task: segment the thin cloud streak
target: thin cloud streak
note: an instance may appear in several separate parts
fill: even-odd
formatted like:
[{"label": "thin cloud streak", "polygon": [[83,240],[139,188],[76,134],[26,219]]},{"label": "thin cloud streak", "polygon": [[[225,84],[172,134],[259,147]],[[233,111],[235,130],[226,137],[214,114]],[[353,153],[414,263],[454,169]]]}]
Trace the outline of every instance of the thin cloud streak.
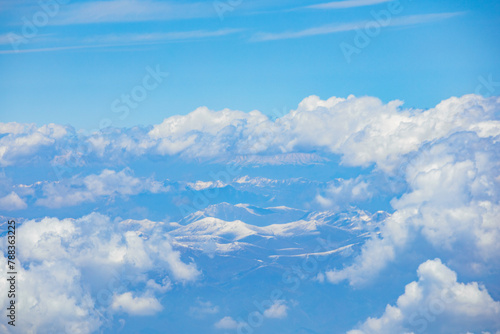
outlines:
[{"label": "thin cloud streak", "polygon": [[166,41],[181,40],[198,39],[231,35],[242,31],[242,29],[221,29],[212,31],[201,30],[174,32],[137,33],[133,34],[115,34],[103,35],[89,38],[84,40],[85,42],[92,43],[128,43],[153,42]]},{"label": "thin cloud streak", "polygon": [[60,15],[52,23],[56,25],[90,24],[97,23],[114,23],[141,22],[161,20],[170,20],[209,17],[217,15],[211,2],[181,3],[153,1],[151,0],[112,0],[110,1],[96,1],[71,4],[64,7]]},{"label": "thin cloud streak", "polygon": [[222,30],[208,31],[202,30],[178,32],[152,33],[136,34],[116,34],[96,36],[82,40],[86,44],[76,45],[58,46],[50,47],[15,50],[0,50],[0,54],[32,53],[39,52],[44,52],[61,51],[65,50],[94,48],[115,47],[158,44],[163,42],[188,40],[227,36],[228,35],[237,33],[242,31],[242,29],[220,29]]},{"label": "thin cloud streak", "polygon": [[371,6],[374,5],[389,2],[394,0],[345,0],[343,1],[336,1],[332,2],[313,5],[308,6],[304,8],[319,9],[341,9],[357,7]]},{"label": "thin cloud streak", "polygon": [[100,48],[114,46],[121,46],[119,45],[76,45],[72,46],[63,46],[57,47],[35,48],[31,49],[15,50],[0,50],[0,54],[15,54],[30,53],[49,52],[60,51],[77,49],[81,49]]},{"label": "thin cloud streak", "polygon": [[[369,22],[375,21],[374,20],[368,21],[362,21],[344,24],[331,24],[318,27],[310,28],[294,32],[270,33],[257,33],[249,40],[252,42],[257,42],[288,39],[293,39],[314,36],[331,34],[356,30],[361,28]],[[406,16],[394,19],[386,26],[405,26],[421,24],[448,19],[463,14],[463,12],[452,12],[450,13],[440,13],[416,15]]]}]

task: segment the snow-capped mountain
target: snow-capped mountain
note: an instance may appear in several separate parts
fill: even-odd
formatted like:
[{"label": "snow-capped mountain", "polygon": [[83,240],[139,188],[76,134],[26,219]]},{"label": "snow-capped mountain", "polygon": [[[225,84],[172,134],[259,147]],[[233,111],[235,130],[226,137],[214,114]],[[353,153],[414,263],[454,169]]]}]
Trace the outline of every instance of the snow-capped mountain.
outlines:
[{"label": "snow-capped mountain", "polygon": [[[212,258],[219,255],[226,256],[230,254],[234,257],[258,260],[264,263],[274,263],[282,258],[312,255],[324,256],[350,250],[354,246],[362,244],[371,234],[377,232],[379,224],[390,215],[380,212],[373,214],[360,210],[353,210],[339,213],[331,211],[306,213],[302,210],[284,207],[262,208],[245,204],[231,205],[227,203],[222,203],[217,205],[209,206],[205,210],[189,215],[181,221],[182,226],[173,229],[168,233],[175,241],[176,245],[186,253],[199,252],[207,254]],[[265,222],[281,221],[279,223],[261,224]],[[227,220],[220,217],[241,218]],[[252,221],[257,221],[259,225],[248,223]],[[293,218],[303,216],[298,219]]]},{"label": "snow-capped mountain", "polygon": [[206,217],[213,217],[228,221],[241,220],[249,224],[257,226],[264,226],[272,224],[279,224],[299,219],[305,216],[308,212],[304,210],[296,209],[283,206],[277,207],[262,208],[246,204],[232,204],[224,202],[213,205],[210,205],[203,209],[188,215],[179,222],[182,224],[188,224]]}]

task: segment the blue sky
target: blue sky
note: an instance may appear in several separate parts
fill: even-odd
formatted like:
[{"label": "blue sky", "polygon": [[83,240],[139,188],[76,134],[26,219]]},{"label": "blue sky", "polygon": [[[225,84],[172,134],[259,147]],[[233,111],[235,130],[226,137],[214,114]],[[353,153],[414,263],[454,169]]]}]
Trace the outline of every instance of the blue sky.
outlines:
[{"label": "blue sky", "polygon": [[[103,119],[110,119],[113,126],[130,126],[138,124],[156,124],[168,116],[187,113],[202,105],[215,110],[226,108],[248,111],[256,109],[270,115],[294,109],[304,97],[315,94],[323,98],[333,96],[346,97],[350,94],[376,96],[387,102],[395,99],[404,100],[407,107],[429,108],[446,98],[475,92],[481,77],[499,78],[499,4],[495,1],[400,1],[401,11],[391,15],[389,26],[383,26],[348,64],[340,48],[341,43],[354,44],[358,26],[363,32],[366,22],[374,21],[373,12],[387,11],[394,1],[354,1],[344,5],[294,1],[243,1],[228,2],[106,1],[101,2],[83,1],[60,4],[56,14],[46,22],[38,21],[38,31],[19,45],[19,52],[13,52],[12,35],[23,36],[23,29],[36,17],[40,20],[41,7],[37,2],[26,1],[20,4],[2,1],[0,40],[0,87],[2,94],[0,113],[2,121],[34,122],[40,125],[52,122],[88,129],[97,128]],[[148,67],[158,66],[170,75],[122,120],[111,109],[111,103],[141,83]],[[223,13],[218,16],[216,5]]]},{"label": "blue sky", "polygon": [[16,302],[17,326],[0,321],[0,333],[165,333],[298,333],[396,334],[405,333],[453,334],[460,333],[500,334],[500,137],[499,4],[493,1],[350,0],[327,2],[220,0],[203,2],[143,0],[63,1],[0,1],[0,250],[3,264],[11,254],[8,220],[16,220],[17,296],[8,296],[7,266],[0,265],[0,310]]}]

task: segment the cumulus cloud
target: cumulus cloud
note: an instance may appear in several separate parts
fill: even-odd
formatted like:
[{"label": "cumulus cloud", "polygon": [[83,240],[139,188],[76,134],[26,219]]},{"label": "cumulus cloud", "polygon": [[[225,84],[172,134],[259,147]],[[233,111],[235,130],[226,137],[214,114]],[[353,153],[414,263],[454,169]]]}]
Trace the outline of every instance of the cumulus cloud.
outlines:
[{"label": "cumulus cloud", "polygon": [[287,317],[287,310],[288,308],[283,300],[276,300],[269,308],[264,311],[263,315],[267,318],[273,318],[282,319],[286,317]]},{"label": "cumulus cloud", "polygon": [[190,307],[189,312],[190,315],[195,318],[203,318],[209,315],[217,314],[219,311],[219,307],[215,305],[211,304],[213,303],[209,301],[203,301],[199,299],[198,299],[195,306]]},{"label": "cumulus cloud", "polygon": [[182,261],[180,255],[181,255],[179,251],[174,251],[170,243],[160,243],[153,249],[159,253],[159,258],[167,264],[174,278],[177,280],[186,282],[195,280],[201,275],[194,262],[187,264]]},{"label": "cumulus cloud", "polygon": [[11,193],[5,196],[0,198],[0,209],[3,210],[9,211],[14,210],[19,210],[26,209],[27,205],[25,201],[21,198],[20,198],[18,194],[14,192],[11,192]]},{"label": "cumulus cloud", "polygon": [[249,113],[227,109],[219,111],[213,111],[205,107],[201,107],[184,116],[173,116],[164,120],[161,124],[154,126],[150,133],[151,137],[156,138],[164,138],[169,137],[176,138],[180,138],[191,132],[195,132],[206,133],[212,135],[217,135],[220,131],[229,126],[237,127],[246,125],[249,126],[254,126],[268,120],[268,117],[257,111],[253,111]]},{"label": "cumulus cloud", "polygon": [[[194,263],[185,264],[180,258],[180,252],[173,249],[169,238],[157,228],[149,232],[130,230],[124,230],[119,222],[113,223],[105,216],[98,214],[93,214],[77,219],[69,219],[45,218],[40,221],[32,220],[26,222],[19,228],[20,232],[18,242],[23,245],[19,251],[20,258],[27,261],[40,261],[47,260],[70,261],[80,266],[94,265],[113,268],[127,264],[132,269],[142,271],[160,264],[162,268],[168,268],[170,273],[175,280],[186,281],[194,281],[199,274]],[[168,286],[168,280],[163,280],[161,286]]]},{"label": "cumulus cloud", "polygon": [[[75,3],[67,4],[63,9],[63,15],[57,17],[55,23],[65,25],[71,24],[94,23],[125,22],[135,22],[161,20],[182,19],[200,17],[215,16],[213,9],[209,4],[201,3],[187,3],[165,2],[150,0],[141,2],[134,0],[114,0],[106,2],[96,1],[81,3]],[[97,12],[101,13],[98,17],[92,14]]]},{"label": "cumulus cloud", "polygon": [[[49,258],[37,263],[31,263],[26,269],[18,265],[17,290],[23,292],[16,295],[16,305],[18,318],[15,329],[25,333],[37,332],[56,333],[93,333],[101,326],[102,320],[94,305],[94,301],[88,291],[84,289],[81,283],[81,271],[69,261],[56,261]],[[9,301],[4,293],[0,298],[0,304],[3,310],[7,308]],[[3,278],[0,282],[0,290],[8,291],[7,281]],[[0,273],[3,277],[8,277],[5,266],[1,266]],[[10,329],[6,329],[5,333],[15,333]],[[2,256],[1,260],[6,263],[7,259]]]},{"label": "cumulus cloud", "polygon": [[40,152],[44,148],[55,149],[52,147],[57,141],[61,141],[68,133],[68,129],[64,126],[53,124],[44,125],[38,128],[33,124],[23,124],[13,122],[9,123],[0,123],[0,166],[8,166],[28,160],[32,161]]},{"label": "cumulus cloud", "polygon": [[328,281],[334,284],[347,280],[353,285],[360,285],[365,284],[371,280],[386,266],[388,262],[394,259],[395,255],[395,246],[385,240],[375,237],[367,241],[363,246],[361,253],[354,261],[354,263],[340,270],[331,270],[326,272],[326,277]]},{"label": "cumulus cloud", "polygon": [[316,196],[315,200],[323,207],[328,208],[340,208],[344,205],[350,203],[362,201],[368,199],[373,195],[370,184],[362,177],[360,176],[354,179],[337,179],[327,183],[326,188]]},{"label": "cumulus cloud", "polygon": [[[332,152],[342,154],[344,162],[351,165],[365,165],[375,162],[379,167],[387,170],[393,167],[400,156],[418,150],[423,143],[446,137],[454,133],[464,131],[478,131],[478,124],[484,121],[495,124],[495,112],[498,108],[499,98],[487,99],[473,95],[467,95],[460,98],[451,98],[442,102],[435,107],[425,111],[406,109],[402,109],[402,102],[397,100],[384,104],[378,99],[370,97],[355,98],[353,95],[346,99],[332,98],[324,101],[314,96],[305,99],[299,104],[299,108],[279,120],[288,126],[294,139],[287,144],[288,149],[302,145],[317,147],[323,147]],[[500,128],[492,132],[497,137],[500,133]]]},{"label": "cumulus cloud", "polygon": [[[45,161],[63,165],[75,159],[92,167],[139,158],[177,155],[188,159],[270,164],[285,163],[318,163],[331,154],[340,155],[345,165],[368,167],[365,171],[396,178],[404,184],[401,192],[391,202],[394,212],[362,247],[359,256],[345,266],[326,271],[322,277],[335,284],[346,280],[353,286],[370,282],[380,271],[422,239],[460,274],[468,270],[473,274],[497,267],[500,261],[500,158],[498,114],[500,99],[468,95],[449,99],[428,110],[405,109],[401,100],[385,103],[374,97],[357,97],[321,99],[315,95],[304,99],[294,111],[273,120],[257,111],[248,113],[226,109],[217,112],[202,106],[188,115],[170,117],[155,126],[126,129],[104,129],[88,136],[71,128],[52,124],[40,127],[28,124],[0,123],[0,166],[35,164]],[[47,332],[93,332],[101,326],[103,312],[145,315],[161,312],[160,296],[169,292],[174,286],[196,281],[203,275],[193,260],[187,260],[160,224],[149,221],[113,221],[105,216],[94,214],[78,219],[47,218],[24,222],[19,229],[19,254],[23,308],[19,311],[31,315],[21,329],[26,332],[36,329]],[[443,319],[458,317],[469,331],[488,330],[476,324],[482,323],[497,326],[491,319],[498,316],[498,305],[480,285],[456,283],[456,274],[436,260],[420,265],[419,280],[410,284],[395,306],[389,305],[382,316],[368,320],[357,329],[369,333],[384,327],[388,332],[419,331],[420,307],[431,306],[441,291],[453,291],[453,303],[433,317]],[[107,169],[92,175],[73,175],[55,182],[45,181],[39,184],[43,196],[36,199],[36,205],[57,208],[140,194],[166,192],[169,188],[152,178],[136,177],[129,168],[118,171]],[[377,190],[368,177],[333,180],[311,196],[322,206],[331,208],[375,197]],[[35,187],[16,185],[1,176],[0,210],[27,209],[26,197],[35,196]],[[270,198],[278,198],[286,182],[256,178],[242,178],[232,183],[236,188],[246,190],[251,186]],[[269,318],[285,318],[289,307],[284,301],[276,301],[262,313]],[[200,191],[224,186],[231,181],[212,181],[208,182],[184,183],[186,188]],[[200,302],[192,309],[199,314],[216,314],[220,310],[210,302]],[[214,325],[219,329],[235,329],[241,324],[225,316]],[[119,290],[108,290],[102,282],[123,281],[125,273],[129,276]],[[429,328],[439,328],[441,322],[426,320]],[[0,297],[0,306],[5,307],[5,295]]]},{"label": "cumulus cloud", "polygon": [[[226,150],[233,150],[245,132],[270,124],[269,118],[258,111],[254,111],[247,113],[226,109],[219,111],[212,111],[205,107],[201,107],[184,116],[174,116],[166,119],[160,124],[153,127],[149,134],[150,137],[158,141],[157,151],[162,154],[176,154],[182,151],[187,155],[194,157],[214,157],[223,156]],[[253,146],[246,149],[250,152],[259,148]]]},{"label": "cumulus cloud", "polygon": [[[272,120],[258,111],[244,112],[226,109],[214,111],[203,106],[186,115],[166,118],[162,123],[151,127],[126,129],[104,129],[91,135],[75,135],[74,130],[51,124],[40,128],[23,126],[16,123],[2,123],[0,127],[5,134],[0,140],[0,164],[4,166],[19,161],[25,161],[42,154],[41,148],[54,144],[56,140],[65,142],[53,148],[52,161],[64,164],[67,159],[83,156],[87,159],[105,160],[110,159],[127,160],[139,156],[181,155],[191,159],[218,159],[233,160],[238,156],[248,160],[250,156],[263,157],[296,153],[306,154],[313,153],[341,155],[344,164],[356,166],[368,166],[375,163],[381,170],[390,171],[401,163],[401,157],[418,150],[426,143],[445,138],[453,134],[467,131],[475,133],[482,138],[500,136],[500,122],[495,114],[499,107],[500,99],[495,97],[487,98],[476,95],[466,95],[445,100],[429,110],[416,110],[403,107],[403,102],[396,100],[385,104],[375,97],[353,97],[343,98],[333,97],[323,101],[317,96],[307,97],[299,104],[298,108],[279,118]],[[274,159],[263,159],[268,162]]]},{"label": "cumulus cloud", "polygon": [[149,289],[153,291],[157,291],[161,293],[164,293],[170,290],[171,290],[172,286],[171,280],[167,277],[165,277],[162,281],[161,283],[157,283],[155,280],[151,279],[147,281],[146,286]]},{"label": "cumulus cloud", "polygon": [[456,273],[443,264],[439,258],[422,263],[417,270],[418,280],[406,285],[405,292],[397,300],[396,305],[387,305],[384,314],[377,318],[369,318],[356,329],[349,331],[348,334],[405,333],[454,333],[470,331],[475,332],[494,331],[500,327],[500,302],[493,300],[484,286],[474,282],[465,284],[457,282],[457,277]]},{"label": "cumulus cloud", "polygon": [[14,122],[11,122],[7,123],[0,123],[0,134],[11,134],[16,135],[24,133],[28,131],[34,127],[34,125],[32,124],[25,124]]},{"label": "cumulus cloud", "polygon": [[162,307],[158,300],[154,297],[148,296],[134,297],[131,292],[127,292],[120,295],[114,295],[111,307],[114,310],[119,310],[127,313],[131,315],[139,315],[141,316],[152,315],[162,310]]},{"label": "cumulus cloud", "polygon": [[[170,240],[160,227],[138,232],[128,224],[122,224],[118,221],[112,222],[108,217],[98,214],[92,214],[78,219],[69,219],[45,218],[41,220],[28,220],[18,227],[17,240],[18,252],[16,261],[19,261],[18,290],[23,292],[19,295],[19,317],[23,319],[19,326],[22,332],[38,331],[43,332],[78,333],[91,333],[96,331],[103,321],[102,315],[108,311],[123,312],[133,315],[149,315],[162,311],[158,296],[168,292],[173,284],[184,284],[198,280],[200,273],[193,262],[186,263],[181,260],[181,253],[173,248]],[[8,302],[6,293],[0,296],[0,306],[5,309]],[[6,277],[6,270],[3,265],[0,269],[1,277]],[[7,281],[1,280],[0,287],[5,292]],[[6,241],[4,237],[0,241],[2,249],[6,249]]]},{"label": "cumulus cloud", "polygon": [[237,329],[239,325],[239,323],[231,317],[229,316],[227,316],[217,321],[214,326],[219,329]]},{"label": "cumulus cloud", "polygon": [[500,235],[500,224],[497,218],[500,212],[500,159],[498,143],[494,140],[479,137],[476,133],[464,132],[425,146],[414,155],[408,158],[403,169],[403,174],[409,190],[399,198],[393,199],[392,204],[396,210],[381,228],[381,232],[364,245],[360,256],[349,266],[327,272],[326,276],[334,284],[346,279],[353,285],[365,283],[394,259],[397,253],[401,254],[410,247],[418,236],[423,237],[437,250],[446,255],[449,259],[460,263],[460,270],[485,270],[500,263],[500,247],[496,241]]}]

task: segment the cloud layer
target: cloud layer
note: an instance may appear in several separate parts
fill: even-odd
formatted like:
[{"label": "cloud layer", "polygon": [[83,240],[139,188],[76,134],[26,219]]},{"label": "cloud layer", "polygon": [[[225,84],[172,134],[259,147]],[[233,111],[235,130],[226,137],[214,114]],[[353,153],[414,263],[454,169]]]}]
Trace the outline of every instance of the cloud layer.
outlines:
[{"label": "cloud layer", "polygon": [[410,191],[392,200],[392,205],[396,210],[383,227],[381,233],[367,242],[355,263],[340,270],[336,269],[328,272],[327,277],[334,284],[346,279],[352,284],[361,284],[372,277],[391,262],[397,255],[402,256],[406,250],[416,247],[419,235],[441,253],[456,261],[456,265],[463,270],[479,273],[498,267],[500,250],[497,241],[500,235],[500,224],[497,218],[500,212],[500,160],[498,143],[482,138],[472,133],[460,133],[432,144],[425,145],[402,169]]},{"label": "cloud layer", "polygon": [[[79,219],[67,219],[45,218],[39,221],[33,220],[25,222],[18,230],[17,236],[19,276],[18,290],[23,292],[17,297],[19,318],[23,318],[16,327],[25,332],[94,333],[112,313],[123,313],[140,316],[151,315],[163,310],[159,298],[171,288],[171,281],[183,284],[195,281],[201,276],[194,262],[187,263],[181,260],[180,252],[173,249],[170,239],[158,229],[160,223],[150,226],[148,230],[137,230],[127,221],[111,221],[108,217],[97,214],[92,214]],[[7,295],[3,294],[0,298],[0,305],[6,309],[8,301]],[[7,280],[1,280],[2,291],[7,291]],[[0,273],[6,278],[6,267],[2,266]],[[6,248],[6,238],[1,238],[2,247]]]},{"label": "cloud layer", "polygon": [[[137,203],[151,201],[164,216],[188,203],[197,212],[184,212],[178,223],[127,220],[94,212],[79,219],[46,218],[24,221],[19,229],[19,305],[23,331],[92,333],[115,316],[149,317],[165,312],[164,296],[204,280],[205,270],[219,271],[219,261],[236,261],[253,268],[239,279],[246,279],[268,266],[314,257],[309,250],[296,254],[291,239],[310,240],[326,232],[349,239],[317,253],[330,260],[311,276],[335,284],[345,282],[362,289],[376,281],[380,272],[409,255],[421,256],[414,266],[430,258],[426,252],[438,255],[441,260],[429,260],[418,266],[418,280],[409,284],[394,306],[388,305],[384,313],[364,321],[350,333],[397,333],[422,331],[424,327],[432,332],[483,331],[498,328],[499,304],[480,283],[459,283],[456,276],[480,278],[498,270],[500,263],[500,171],[499,122],[500,98],[470,95],[450,98],[427,110],[404,109],[402,101],[383,102],[375,97],[320,98],[311,95],[286,115],[273,119],[257,111],[245,112],[226,109],[216,111],[201,107],[186,115],[169,117],[157,125],[127,129],[105,128],[90,135],[67,126],[52,124],[39,127],[30,124],[0,123],[0,211],[25,213],[29,210],[95,207],[137,195]],[[209,324],[211,330],[234,330],[246,323],[221,303],[199,298],[186,308],[186,314]],[[211,178],[168,181],[170,170],[158,178],[149,167],[168,160],[199,164],[198,169],[223,165],[222,172],[206,172]],[[270,326],[300,312],[293,298],[280,297],[260,312]],[[34,180],[17,169],[39,167],[56,169],[59,179]],[[275,167],[285,165],[302,164],[299,176],[307,169],[312,179],[292,177],[291,166],[279,167],[278,180]],[[226,172],[233,165],[244,165],[250,177]],[[375,206],[380,196],[388,197],[386,212]],[[371,213],[355,206],[372,201],[376,202]],[[136,174],[132,169],[147,160],[149,165]],[[0,307],[6,307],[7,299],[1,295]],[[128,213],[123,207],[111,212]],[[422,315],[420,310],[432,310],[431,314]],[[316,208],[335,211],[315,212]],[[29,179],[25,185],[18,180]]]},{"label": "cloud layer", "polygon": [[356,329],[348,332],[348,334],[416,333],[457,333],[494,331],[500,327],[500,302],[494,301],[484,287],[475,282],[466,284],[457,282],[457,277],[456,273],[443,264],[438,258],[421,264],[418,269],[418,280],[406,285],[405,293],[398,298],[395,306],[387,305],[384,314],[377,318],[369,318]]},{"label": "cloud layer", "polygon": [[340,154],[345,165],[366,166],[374,163],[380,168],[387,171],[399,164],[402,156],[417,151],[425,143],[438,140],[460,132],[472,132],[481,138],[491,138],[500,135],[500,123],[496,114],[500,103],[499,97],[486,98],[475,95],[468,95],[458,98],[451,98],[428,110],[403,109],[401,101],[392,101],[386,104],[373,97],[330,98],[324,101],[314,95],[303,100],[296,109],[274,121],[257,110],[247,113],[226,109],[214,112],[203,106],[184,116],[173,116],[150,128],[133,128],[128,130],[108,129],[89,135],[78,134],[73,129],[56,125],[49,125],[38,128],[33,125],[10,123],[2,123],[0,128],[4,136],[0,138],[0,166],[7,166],[20,163],[33,163],[46,156],[55,164],[64,166],[92,161],[105,161],[112,159],[125,160],[141,156],[160,156],[179,155],[191,159],[220,159],[231,160],[239,156],[275,156],[285,153],[307,153]]},{"label": "cloud layer", "polygon": [[73,177],[63,182],[53,182],[44,184],[42,190],[44,195],[36,201],[37,205],[45,206],[51,208],[57,208],[65,206],[73,206],[87,202],[94,202],[104,197],[108,198],[116,196],[126,196],[135,195],[144,192],[157,193],[169,190],[161,183],[151,179],[137,178],[133,176],[131,170],[127,169],[118,172],[106,169],[99,174],[92,174],[83,178],[77,177]]}]

